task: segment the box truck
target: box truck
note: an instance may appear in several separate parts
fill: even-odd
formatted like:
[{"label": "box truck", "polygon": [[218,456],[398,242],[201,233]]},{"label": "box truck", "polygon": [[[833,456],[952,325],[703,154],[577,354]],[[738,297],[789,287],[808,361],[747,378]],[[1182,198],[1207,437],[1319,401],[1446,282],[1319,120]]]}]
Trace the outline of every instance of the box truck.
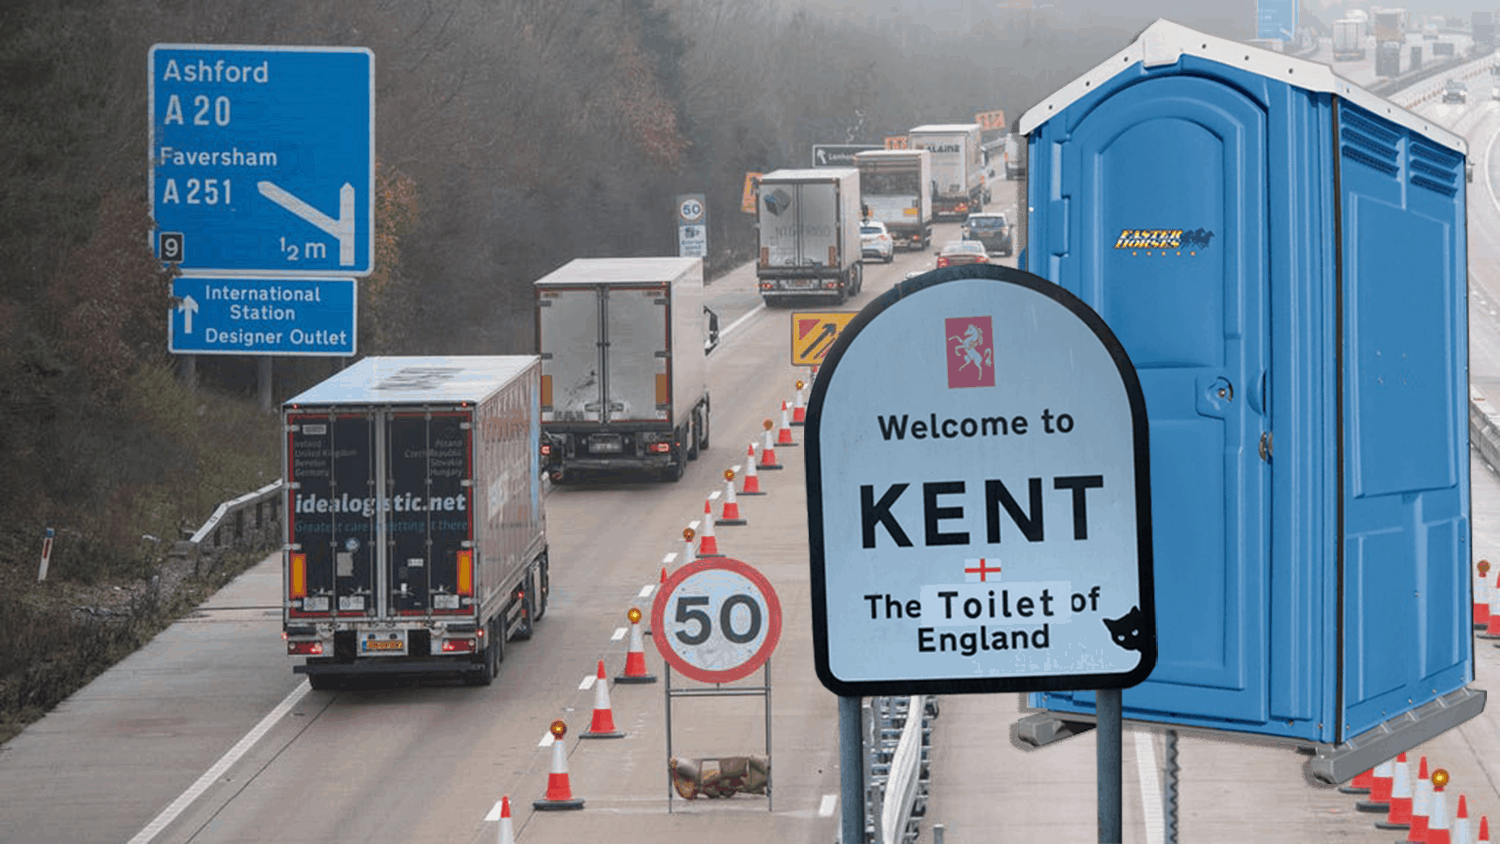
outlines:
[{"label": "box truck", "polygon": [[485,357],[368,357],[284,403],[284,482],[286,486],[283,609],[286,654],[306,660],[292,668],[320,689],[342,674],[445,672],[461,675],[469,684],[489,685],[498,670],[508,641],[529,639],[547,607],[550,584],[548,548],[540,484],[540,362],[536,356]]},{"label": "box truck", "polygon": [[915,127],[908,134],[909,149],[927,149],[932,155],[932,177],[935,182],[933,208],[934,217],[963,220],[970,213],[982,210],[984,185],[981,149],[981,127],[977,124],[934,124]]},{"label": "box truck", "polygon": [[1335,61],[1354,60],[1362,60],[1365,56],[1365,48],[1362,33],[1362,22],[1351,19],[1341,19],[1334,22],[1332,32],[1333,57]]},{"label": "box truck", "polygon": [[780,169],[760,177],[757,210],[759,251],[756,272],[759,291],[768,306],[779,306],[794,298],[831,300],[836,305],[859,293],[862,286],[860,227],[860,172],[853,168],[821,168],[817,169]]},{"label": "box truck", "polygon": [[874,150],[858,152],[853,158],[859,177],[862,217],[883,223],[896,242],[915,250],[925,249],[931,241],[932,201],[931,190],[931,153],[926,150]]},{"label": "box truck", "polygon": [[[1486,692],[1469,686],[1474,676],[1468,364],[1465,139],[1357,86],[1322,65],[1156,21],[1131,45],[1037,104],[1021,121],[1036,171],[1050,176],[1028,182],[1029,246],[1034,272],[1086,302],[1112,330],[1137,371],[1150,413],[1150,488],[1158,659],[1150,678],[1123,693],[1124,718],[1273,737],[1315,750],[1310,773],[1325,782],[1341,782],[1481,713]],[[1055,690],[1032,696],[1049,721],[1088,720],[1095,712],[1092,692]]]},{"label": "box truck", "polygon": [[541,416],[546,470],[555,484],[569,483],[588,471],[621,470],[650,473],[670,482],[681,478],[687,463],[710,445],[708,357],[718,341],[711,313],[706,310],[702,260],[684,257],[577,258],[534,282],[538,347],[541,359]]}]

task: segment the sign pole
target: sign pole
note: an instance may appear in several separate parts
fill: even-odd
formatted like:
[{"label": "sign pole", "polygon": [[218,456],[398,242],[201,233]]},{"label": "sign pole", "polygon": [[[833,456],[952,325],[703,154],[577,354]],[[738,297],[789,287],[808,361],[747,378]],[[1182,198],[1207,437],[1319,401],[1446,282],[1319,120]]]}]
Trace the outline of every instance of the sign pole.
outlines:
[{"label": "sign pole", "polygon": [[1098,844],[1122,844],[1122,691],[1116,688],[1096,690],[1097,740],[1096,750],[1098,822]]},{"label": "sign pole", "polygon": [[864,792],[861,731],[861,696],[838,696],[838,729],[840,750],[841,822],[842,829],[840,839],[843,844],[864,844]]}]

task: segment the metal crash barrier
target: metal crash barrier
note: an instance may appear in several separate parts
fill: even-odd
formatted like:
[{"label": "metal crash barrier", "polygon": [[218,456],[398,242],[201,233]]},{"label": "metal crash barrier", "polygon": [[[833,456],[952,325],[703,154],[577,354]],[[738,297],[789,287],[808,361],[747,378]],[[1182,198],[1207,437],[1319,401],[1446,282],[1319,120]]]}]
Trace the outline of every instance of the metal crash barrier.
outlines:
[{"label": "metal crash barrier", "polygon": [[936,698],[929,696],[867,697],[862,704],[864,780],[866,784],[865,815],[865,839],[870,844],[911,844],[918,839],[920,819],[925,815],[930,779],[929,759],[932,724],[938,713]]}]

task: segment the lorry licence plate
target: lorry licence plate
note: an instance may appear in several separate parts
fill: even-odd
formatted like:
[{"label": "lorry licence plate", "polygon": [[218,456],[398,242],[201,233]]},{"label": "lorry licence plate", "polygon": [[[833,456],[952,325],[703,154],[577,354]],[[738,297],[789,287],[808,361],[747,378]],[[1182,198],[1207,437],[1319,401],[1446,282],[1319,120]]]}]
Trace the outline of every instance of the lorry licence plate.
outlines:
[{"label": "lorry licence plate", "polygon": [[591,452],[596,453],[620,453],[622,450],[622,443],[619,435],[596,435],[590,439],[589,446]]},{"label": "lorry licence plate", "polygon": [[817,284],[817,280],[807,279],[785,280],[784,285],[786,289],[803,290],[814,288]]},{"label": "lorry licence plate", "polygon": [[407,642],[406,631],[402,630],[394,631],[365,632],[360,640],[360,653],[365,654],[404,655],[407,651]]}]

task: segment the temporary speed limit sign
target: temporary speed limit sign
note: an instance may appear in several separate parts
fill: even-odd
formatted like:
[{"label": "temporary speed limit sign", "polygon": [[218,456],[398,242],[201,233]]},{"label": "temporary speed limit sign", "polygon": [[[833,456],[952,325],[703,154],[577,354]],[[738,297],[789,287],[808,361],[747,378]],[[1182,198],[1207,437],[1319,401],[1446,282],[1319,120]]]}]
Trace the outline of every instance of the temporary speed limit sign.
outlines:
[{"label": "temporary speed limit sign", "polygon": [[760,572],[743,562],[728,558],[709,558],[688,563],[668,578],[659,590],[652,607],[652,637],[666,662],[687,677],[706,683],[722,683],[742,679],[765,663],[778,641],[781,628],[781,607],[773,587]]}]

